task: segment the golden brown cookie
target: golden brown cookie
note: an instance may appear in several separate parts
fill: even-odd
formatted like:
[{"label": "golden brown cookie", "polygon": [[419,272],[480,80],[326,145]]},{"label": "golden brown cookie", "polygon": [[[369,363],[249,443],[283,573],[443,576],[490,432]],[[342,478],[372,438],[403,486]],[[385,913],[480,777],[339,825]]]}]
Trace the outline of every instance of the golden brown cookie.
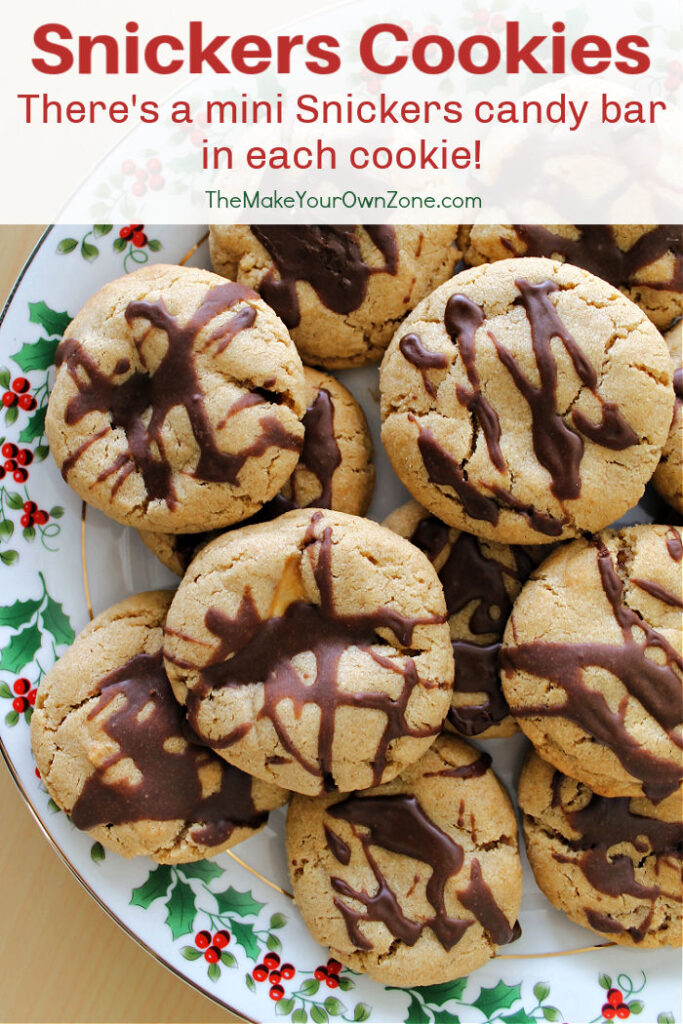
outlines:
[{"label": "golden brown cookie", "polygon": [[362,365],[379,360],[398,323],[427,293],[450,276],[461,254],[455,246],[457,227],[441,225],[368,226],[333,225],[213,225],[210,238],[212,264],[216,272],[254,288],[270,304],[289,329],[304,362],[330,369]]},{"label": "golden brown cookie", "polygon": [[679,791],[683,774],[683,650],[681,532],[675,527],[641,525],[576,541],[553,552],[522,589],[506,627],[501,658],[503,689],[513,715],[543,758],[603,796],[645,796],[656,802]]},{"label": "golden brown cookie", "polygon": [[682,946],[681,876],[681,856],[683,848],[683,826],[678,794],[656,805],[643,798],[618,797],[610,799],[596,795],[587,786],[564,775],[530,751],[519,779],[518,799],[522,813],[527,852],[537,882],[551,903],[579,924],[594,930],[611,942],[642,947]]},{"label": "golden brown cookie", "polygon": [[68,483],[85,500],[122,523],[164,532],[195,532],[229,524],[247,517],[275,495],[297,464],[303,437],[304,389],[303,366],[284,326],[255,292],[203,270],[153,264],[106,285],[89,300],[65,332],[56,354],[57,372],[46,415],[46,431],[53,456]]},{"label": "golden brown cookie", "polygon": [[521,901],[522,879],[514,811],[509,798],[490,768],[490,758],[454,737],[441,736],[419,761],[391,782],[370,791],[317,798],[294,796],[287,818],[287,853],[295,900],[314,939],[330,948],[333,956],[356,971],[364,971],[380,983],[402,986],[436,984],[466,975],[489,960],[499,946],[513,941],[520,934],[515,924]]},{"label": "golden brown cookie", "polygon": [[126,857],[145,854],[162,863],[183,863],[214,855],[251,836],[266,823],[268,811],[286,802],[287,793],[246,775],[188,739],[180,707],[174,699],[162,662],[163,624],[173,593],[157,590],[130,597],[95,618],[40,683],[30,730],[33,750],[42,779],[54,801],[70,815],[74,824],[110,849]]},{"label": "golden brown cookie", "polygon": [[409,502],[389,515],[383,524],[409,540],[427,555],[436,569],[444,589],[455,664],[455,679],[451,705],[445,725],[463,735],[484,738],[511,736],[517,729],[502,692],[498,660],[503,633],[512,605],[524,582],[551,548],[544,546],[508,546],[484,540],[447,526],[415,502]]},{"label": "golden brown cookie", "polygon": [[547,257],[581,267],[618,288],[641,308],[660,329],[667,330],[676,318],[683,314],[683,228],[679,225],[620,225],[476,225],[459,233],[465,261],[470,266],[512,257]]},{"label": "golden brown cookie", "polygon": [[409,316],[394,336],[381,366],[382,438],[397,474],[416,499],[446,523],[475,534],[506,543],[541,543],[603,528],[637,503],[657,463],[670,426],[673,401],[671,360],[663,338],[644,314],[618,291],[582,269],[544,259],[505,260],[465,271],[440,287]]},{"label": "golden brown cookie", "polygon": [[672,358],[674,369],[675,406],[669,434],[664,446],[661,459],[652,479],[652,483],[661,496],[673,507],[683,515],[683,329],[683,319],[664,336]]},{"label": "golden brown cookie", "polygon": [[[373,449],[367,422],[360,406],[348,390],[333,377],[306,366],[304,372],[306,387],[306,412],[303,417],[304,437],[301,455],[292,475],[278,494],[247,522],[268,521],[289,510],[306,506],[329,508],[355,515],[364,515],[370,502],[374,483]],[[168,568],[182,576],[196,553],[221,531],[206,534],[172,535],[140,530],[140,538]]]},{"label": "golden brown cookie", "polygon": [[405,765],[417,760],[438,734],[450,703],[453,663],[442,588],[428,559],[417,548],[373,522],[334,511],[291,511],[274,522],[241,528],[212,541],[192,562],[176,594],[168,616],[164,649],[169,679],[194,731],[228,761],[256,776],[310,795],[333,789],[367,788],[394,777]]}]

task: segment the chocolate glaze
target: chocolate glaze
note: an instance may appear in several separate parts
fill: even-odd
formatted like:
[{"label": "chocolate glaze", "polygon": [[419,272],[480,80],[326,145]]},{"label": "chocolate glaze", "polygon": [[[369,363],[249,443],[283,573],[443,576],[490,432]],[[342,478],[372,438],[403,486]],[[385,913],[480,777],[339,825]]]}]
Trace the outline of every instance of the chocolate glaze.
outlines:
[{"label": "chocolate glaze", "polygon": [[[407,617],[385,606],[370,614],[338,615],[332,594],[332,529],[326,526],[320,539],[314,533],[321,513],[314,513],[305,543],[320,596],[320,605],[299,600],[290,604],[282,616],[261,620],[248,585],[234,619],[215,608],[209,608],[204,619],[207,627],[221,642],[210,664],[200,671],[200,683],[188,696],[188,716],[193,728],[202,735],[196,720],[200,703],[212,690],[263,682],[263,704],[256,719],[269,718],[284,749],[307,771],[321,779],[326,790],[334,789],[333,758],[336,710],[342,706],[380,710],[387,721],[372,762],[373,786],[381,782],[392,741],[402,736],[426,737],[438,734],[439,727],[410,727],[406,717],[411,694],[417,687],[435,685],[419,678],[413,657],[389,658],[382,653],[382,647],[394,653],[395,647],[379,637],[377,629],[390,629],[401,648],[410,646],[415,626],[444,621],[437,617]],[[343,652],[353,645],[371,657],[377,664],[403,678],[401,693],[396,698],[382,692],[349,692],[338,687],[338,665]],[[317,757],[313,760],[304,755],[293,740],[279,714],[280,702],[293,703],[298,718],[306,704],[316,704],[320,710]],[[301,652],[313,652],[316,665],[315,679],[304,682],[292,661]],[[211,738],[211,747],[226,749],[245,736],[252,726],[247,722],[219,738]]]},{"label": "chocolate glaze", "polygon": [[434,516],[430,515],[420,519],[409,540],[427,555],[433,563],[449,541],[450,528]]},{"label": "chocolate glaze", "polygon": [[[333,900],[344,917],[350,940],[358,949],[371,950],[373,944],[360,932],[359,925],[364,921],[381,921],[395,938],[412,947],[426,928],[431,929],[445,950],[450,951],[474,921],[450,917],[445,907],[445,887],[450,878],[460,872],[464,859],[463,847],[440,829],[427,815],[414,795],[397,794],[385,796],[351,796],[327,809],[328,816],[347,822],[362,845],[365,857],[378,883],[377,894],[371,895],[364,890],[356,891],[344,880],[334,875],[331,879],[332,888],[340,895]],[[373,856],[371,846],[426,863],[432,870],[426,888],[426,896],[435,914],[425,920],[413,921],[404,914],[397,897]],[[478,878],[458,897],[485,929],[496,943],[512,941],[500,926],[500,918],[504,918],[479,870]],[[354,910],[339,896],[360,902],[365,910]]]},{"label": "chocolate glaze", "polygon": [[683,368],[678,368],[674,371],[673,382],[677,405],[683,402]]},{"label": "chocolate glaze", "polygon": [[667,549],[671,558],[675,561],[680,562],[683,558],[683,544],[680,533],[677,529],[670,527],[667,533]]},{"label": "chocolate glaze", "polygon": [[683,608],[683,601],[680,597],[661,585],[654,581],[645,579],[632,578],[631,582],[639,588],[643,590],[659,600],[674,607]]},{"label": "chocolate glaze", "polygon": [[465,765],[459,766],[455,766],[431,772],[425,772],[425,777],[445,777],[466,779],[481,777],[487,772],[491,765],[492,761],[491,757],[488,753],[482,752],[476,760]]},{"label": "chocolate glaze", "polygon": [[549,537],[559,537],[563,530],[566,519],[560,520],[546,513],[542,513],[532,505],[523,503],[510,492],[498,485],[485,485],[498,500],[501,505],[508,508],[522,516],[534,530]]},{"label": "chocolate glaze", "polygon": [[[100,699],[88,715],[89,720],[97,718],[116,700],[117,706],[101,722],[101,728],[117,744],[118,750],[89,776],[73,808],[71,816],[76,827],[86,830],[102,825],[121,825],[146,820],[200,823],[190,834],[196,842],[212,847],[224,843],[237,827],[257,828],[267,820],[267,812],[256,812],[251,795],[251,778],[190,740],[179,753],[171,753],[164,747],[169,739],[183,737],[183,721],[180,707],[174,698],[159,654],[140,654],[99,681],[93,696],[100,694]],[[128,757],[132,760],[143,777],[136,783],[106,781],[107,771]],[[210,796],[203,797],[200,770],[211,761],[220,768],[220,789]]]},{"label": "chocolate glaze", "polygon": [[521,928],[518,921],[511,927],[505,916],[495,900],[490,888],[483,879],[480,864],[478,858],[473,858],[470,867],[470,885],[463,891],[458,891],[458,898],[465,908],[472,912],[496,945],[504,945],[516,940],[521,934]]},{"label": "chocolate glaze", "polygon": [[449,361],[446,355],[428,350],[424,346],[419,335],[411,333],[404,336],[399,343],[399,348],[405,359],[417,368],[421,373],[425,389],[431,397],[436,397],[437,389],[427,374],[429,369],[444,369],[448,367]]},{"label": "chocolate glaze", "polygon": [[617,244],[611,227],[603,225],[576,225],[580,232],[580,239],[565,238],[540,225],[514,225],[514,229],[526,246],[526,255],[550,257],[561,255],[567,262],[583,268],[617,287],[639,284],[635,279],[639,271],[650,265],[668,252],[672,252],[675,258],[672,277],[668,280],[639,282],[644,287],[662,290],[681,290],[683,286],[683,250],[680,225],[658,225],[649,230],[627,251],[622,251]]},{"label": "chocolate glaze", "polygon": [[384,258],[384,266],[376,268],[368,266],[363,260],[354,227],[341,225],[284,226],[270,225],[252,225],[250,229],[272,257],[275,266],[263,279],[260,286],[261,295],[282,319],[288,328],[295,328],[300,322],[300,309],[296,289],[296,281],[307,281],[326,307],[337,314],[350,314],[364,302],[369,276],[376,273],[396,274],[398,269],[398,249],[394,228],[381,225],[366,225],[365,230]]},{"label": "chocolate glaze", "polygon": [[350,848],[341,837],[326,825],[324,825],[324,833],[326,842],[330,850],[337,861],[345,866],[349,864],[351,857],[351,852]]},{"label": "chocolate glaze", "polygon": [[[675,670],[683,671],[683,661],[667,640],[638,614],[623,603],[623,586],[606,547],[598,541],[596,547],[601,583],[623,637],[622,645],[594,642],[568,644],[533,642],[502,650],[500,657],[505,672],[523,671],[547,679],[565,691],[565,703],[548,706],[512,707],[515,717],[565,717],[613,751],[628,772],[643,783],[643,791],[655,802],[677,790],[683,776],[683,770],[679,764],[651,754],[640,745],[625,726],[626,700],[622,701],[616,711],[612,711],[603,694],[583,683],[583,670],[590,666],[600,667],[617,677],[628,691],[657,722],[679,748],[683,743],[677,732],[683,717],[681,711],[681,679]],[[647,653],[657,648],[664,659],[664,664],[658,664]]]},{"label": "chocolate glaze", "polygon": [[253,307],[247,306],[238,312],[230,321],[220,326],[210,335],[204,348],[208,348],[215,343],[215,354],[221,354],[230,344],[240,331],[252,327],[256,319],[257,313]]},{"label": "chocolate glaze", "polygon": [[[313,402],[307,409],[303,419],[305,433],[302,451],[299,462],[316,476],[321,486],[321,494],[312,504],[320,508],[332,508],[332,480],[335,472],[341,463],[342,457],[334,432],[334,406],[329,391],[320,387]],[[292,480],[293,507],[300,507],[297,501],[296,488],[296,476]]]},{"label": "chocolate glaze", "polygon": [[467,514],[476,519],[484,520],[496,526],[499,518],[499,509],[496,503],[481,492],[468,481],[465,470],[461,466],[444,448],[429,427],[419,427],[418,445],[429,479],[438,485],[452,487],[458,495]]},{"label": "chocolate glaze", "polygon": [[[168,335],[168,347],[155,371],[137,370],[120,383],[102,372],[95,361],[75,339],[65,339],[57,348],[56,365],[65,364],[78,392],[67,401],[65,422],[72,426],[89,413],[97,411],[109,416],[110,425],[85,442],[65,460],[61,471],[65,478],[86,449],[110,430],[122,429],[125,434],[128,448],[96,478],[99,483],[113,475],[112,496],[131,473],[137,471],[142,476],[148,502],[161,499],[173,510],[177,505],[172,468],[166,457],[162,435],[165,420],[174,407],[183,407],[186,411],[194,437],[199,447],[199,460],[192,475],[198,479],[213,482],[235,483],[244,464],[251,457],[258,457],[273,446],[294,450],[300,450],[301,441],[286,430],[277,418],[269,414],[260,419],[261,434],[241,452],[233,454],[221,451],[204,405],[204,396],[195,366],[195,345],[197,336],[204,327],[239,301],[258,298],[251,289],[230,282],[208,290],[202,304],[184,326],[167,311],[162,298],[155,302],[138,301],[128,304],[124,315],[129,323],[142,318]],[[238,331],[254,322],[241,311],[228,324],[216,329],[208,342],[217,341],[224,349]],[[137,345],[142,360],[141,341]]]}]

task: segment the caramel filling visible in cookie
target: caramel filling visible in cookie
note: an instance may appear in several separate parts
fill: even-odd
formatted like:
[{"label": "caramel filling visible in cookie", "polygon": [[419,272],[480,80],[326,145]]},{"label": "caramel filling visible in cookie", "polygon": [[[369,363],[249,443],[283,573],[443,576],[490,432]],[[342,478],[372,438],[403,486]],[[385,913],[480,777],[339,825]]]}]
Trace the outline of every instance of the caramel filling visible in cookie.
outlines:
[{"label": "caramel filling visible in cookie", "polygon": [[[112,826],[144,821],[179,821],[199,824],[190,834],[196,843],[211,847],[224,843],[237,827],[259,828],[267,818],[267,813],[257,812],[252,799],[250,777],[183,737],[183,713],[174,698],[162,662],[162,655],[140,654],[101,680],[96,688],[101,697],[88,716],[117,744],[117,751],[88,777],[70,815],[76,827],[86,830],[103,825]],[[127,759],[131,760],[140,776],[139,782],[108,777],[112,770]],[[203,775],[220,782],[209,795],[204,796]]]},{"label": "caramel filling visible in cookie", "polygon": [[[87,448],[110,431],[123,429],[128,447],[97,478],[98,484],[114,475],[113,496],[132,472],[141,473],[148,501],[163,500],[171,510],[177,506],[172,467],[166,457],[162,435],[165,419],[174,407],[184,407],[200,454],[192,475],[200,480],[234,484],[247,459],[261,457],[271,446],[298,451],[302,445],[300,439],[289,433],[274,415],[264,415],[260,420],[261,434],[241,452],[233,454],[221,451],[204,405],[204,394],[195,368],[194,353],[197,336],[211,321],[240,301],[258,298],[251,289],[230,282],[207,291],[204,301],[184,326],[168,312],[161,298],[157,302],[135,301],[126,306],[125,316],[128,323],[141,318],[168,335],[168,344],[165,353],[155,371],[137,370],[117,383],[115,378],[129,373],[129,360],[119,361],[111,378],[102,372],[95,361],[76,339],[66,339],[57,347],[56,366],[65,364],[78,392],[68,400],[65,417],[67,425],[74,425],[90,412],[99,412],[109,417],[109,425],[82,444],[66,458],[62,466],[62,474],[65,478]],[[249,307],[215,330],[206,345],[214,345],[217,352],[223,351],[239,331],[253,324],[255,311]],[[137,342],[138,351],[143,362],[141,342]]]},{"label": "caramel filling visible in cookie", "polygon": [[[681,858],[683,845],[683,825],[679,822],[668,822],[632,813],[630,798],[604,798],[592,793],[589,803],[580,810],[569,810],[561,801],[562,774],[555,771],[552,781],[552,807],[559,806],[571,827],[581,837],[575,840],[557,836],[576,856],[559,853],[552,854],[557,862],[577,865],[593,888],[611,897],[632,896],[638,899],[652,901],[652,906],[639,926],[627,929],[636,943],[642,941],[649,928],[656,898],[662,895],[680,901],[681,893],[664,893],[658,885],[646,886],[635,880],[635,868],[639,862],[650,857],[666,857]],[[591,925],[601,931],[617,933],[625,930],[621,924],[608,915],[599,914],[589,908],[584,908]],[[635,859],[623,853],[609,855],[610,849],[624,843],[632,844],[638,855]]]},{"label": "caramel filling visible in cookie", "polygon": [[[535,284],[519,279],[515,283],[520,292],[518,303],[524,307],[530,327],[532,346],[539,378],[539,387],[532,383],[510,351],[488,332],[499,358],[529,407],[532,420],[532,444],[537,460],[551,476],[550,490],[559,501],[577,499],[581,492],[580,465],[584,450],[582,434],[597,445],[613,450],[621,450],[639,444],[638,436],[626,421],[615,402],[606,401],[599,393],[597,373],[577,342],[561,321],[549,296],[560,287],[550,280]],[[497,525],[501,506],[521,514],[535,530],[556,537],[562,532],[563,522],[526,505],[501,486],[484,484],[494,497],[483,495],[480,488],[469,480],[465,468],[447,453],[430,428],[419,427],[418,444],[429,479],[437,485],[453,487],[469,516]],[[483,432],[491,461],[501,473],[506,469],[501,443],[501,429],[497,413],[482,393],[476,362],[475,333],[486,322],[483,309],[464,295],[455,294],[447,302],[444,319],[446,330],[457,348],[469,382],[469,388],[459,385],[456,390],[458,399],[468,410]],[[571,414],[573,430],[556,409],[558,366],[550,344],[555,337],[562,341],[581,382],[600,403],[601,419],[595,424],[580,410],[574,409]],[[413,363],[413,345],[405,357]],[[419,367],[425,378],[424,361]],[[433,387],[429,381],[428,392],[433,395]]]},{"label": "caramel filling visible in cookie", "polygon": [[[445,889],[450,878],[459,874],[465,861],[463,847],[444,832],[429,818],[414,795],[397,794],[385,796],[369,796],[353,795],[327,809],[328,816],[349,823],[379,886],[375,894],[354,890],[343,878],[331,876],[331,886],[337,894],[333,901],[344,917],[350,941],[360,950],[372,950],[372,944],[362,933],[359,926],[362,922],[378,921],[383,923],[395,938],[412,947],[426,928],[431,929],[445,950],[450,952],[474,921],[448,916],[445,903]],[[426,885],[426,897],[434,910],[434,916],[417,921],[410,919],[403,911],[399,900],[372,853],[372,847],[378,848],[425,863],[432,869]],[[458,899],[474,916],[497,945],[513,942],[521,933],[518,927],[511,927],[482,876],[479,861],[474,857],[470,863],[470,880],[466,888],[456,892]],[[329,848],[342,865],[349,863],[336,855],[336,843],[343,840],[326,827],[326,835],[331,834],[335,841]],[[360,903],[364,909],[356,910],[341,897]]]},{"label": "caramel filling visible in cookie", "polygon": [[[476,635],[494,637],[493,642],[481,643],[454,635],[452,642],[456,670],[454,693],[485,694],[484,702],[475,705],[451,706],[447,717],[462,734],[473,736],[502,721],[510,712],[501,689],[498,659],[503,631],[513,604],[504,583],[506,576],[520,586],[527,579],[539,559],[522,546],[510,546],[516,565],[511,567],[484,553],[478,539],[466,533],[460,533],[438,574],[443,586],[449,618],[461,611],[472,602],[476,602],[468,621],[469,631]],[[434,517],[430,516],[420,520],[410,540],[434,561],[448,543],[449,529]]]},{"label": "caramel filling visible in cookie", "polygon": [[[565,691],[565,701],[561,704],[511,707],[512,714],[517,717],[565,717],[613,751],[628,773],[642,782],[644,792],[652,801],[658,801],[674,792],[680,785],[683,775],[680,759],[666,760],[647,751],[628,730],[625,723],[628,698],[634,698],[658,724],[676,746],[683,747],[681,728],[683,721],[681,695],[683,660],[667,640],[640,615],[623,603],[623,584],[604,545],[597,541],[597,557],[601,584],[623,637],[623,644],[581,643],[527,643],[501,650],[501,667],[507,672],[525,672],[548,680]],[[612,711],[603,693],[583,682],[583,670],[590,667],[602,668],[614,675],[624,686],[626,694],[616,711]]]},{"label": "caramel filling visible in cookie", "polygon": [[260,293],[290,329],[300,324],[300,309],[296,289],[296,281],[308,282],[326,307],[338,314],[348,314],[359,308],[365,299],[369,277],[377,273],[396,275],[398,268],[398,248],[394,228],[381,225],[365,225],[365,230],[385,260],[383,267],[370,267],[363,260],[354,227],[324,225],[301,226],[252,225],[251,231],[272,256],[278,276],[271,269],[260,285]]},{"label": "caramel filling visible in cookie", "polygon": [[[636,283],[639,272],[670,252],[674,257],[672,275],[668,280],[643,281],[641,286],[654,289],[680,291],[683,287],[683,245],[680,225],[658,225],[645,232],[631,248],[625,251],[619,248],[611,227],[602,225],[577,225],[581,236],[577,239],[566,238],[540,225],[514,225],[514,230],[526,247],[524,255],[554,258],[559,255],[569,263],[583,268],[617,287]],[[502,236],[501,243],[515,255],[514,247]]]},{"label": "caramel filling visible in cookie", "polygon": [[[261,620],[248,585],[234,618],[215,608],[209,608],[205,616],[206,627],[221,641],[213,662],[199,672],[199,684],[188,694],[188,717],[193,729],[201,735],[198,719],[201,702],[215,689],[263,683],[263,704],[256,718],[269,718],[284,750],[307,771],[321,779],[326,790],[336,789],[333,770],[336,710],[342,706],[382,711],[387,721],[372,762],[373,785],[379,784],[386,767],[390,742],[402,736],[429,737],[439,733],[439,727],[412,727],[407,720],[407,708],[414,689],[436,685],[419,678],[414,659],[406,654],[399,660],[382,654],[382,646],[391,653],[410,646],[416,625],[443,622],[441,617],[408,617],[384,606],[369,614],[339,615],[335,607],[332,578],[332,529],[326,526],[319,540],[314,532],[321,513],[314,513],[304,549],[310,558],[320,597],[319,605],[295,597],[283,611]],[[338,667],[342,653],[355,646],[379,665],[402,678],[402,689],[396,697],[383,692],[353,692],[339,688]],[[320,711],[317,758],[312,761],[297,748],[278,712],[282,701],[293,704],[297,718],[307,704],[316,704]],[[206,739],[214,749],[226,749],[243,738],[251,728],[251,723],[243,723],[222,737]],[[304,679],[292,662],[302,652],[311,652],[315,659],[315,677]],[[397,639],[396,648],[378,635],[377,629],[389,629]]]}]

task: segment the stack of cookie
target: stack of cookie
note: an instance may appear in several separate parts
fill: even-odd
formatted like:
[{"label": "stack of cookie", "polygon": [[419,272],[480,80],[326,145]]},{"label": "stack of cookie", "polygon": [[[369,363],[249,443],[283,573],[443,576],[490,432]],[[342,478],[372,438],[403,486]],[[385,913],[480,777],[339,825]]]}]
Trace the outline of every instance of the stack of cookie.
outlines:
[{"label": "stack of cookie", "polygon": [[[88,502],[139,530],[145,543],[182,578],[177,591],[136,595],[97,617],[41,683],[31,727],[37,764],[52,796],[79,826],[116,851],[174,862],[211,856],[254,833],[288,797],[287,852],[295,897],[311,933],[343,963],[392,985],[434,984],[472,971],[520,933],[521,867],[514,810],[486,755],[465,742],[526,732],[536,749],[524,766],[519,793],[530,859],[542,890],[571,917],[619,942],[681,943],[681,910],[675,875],[681,852],[681,534],[675,526],[643,526],[612,532],[604,528],[637,503],[656,470],[663,490],[680,490],[680,417],[668,345],[646,315],[615,286],[566,261],[527,256],[482,264],[450,278],[459,255],[456,227],[262,227],[213,228],[210,248],[217,274],[176,267],[150,267],[105,287],[85,306],[64,335],[46,423],[51,449],[67,482]],[[364,416],[348,391],[326,371],[382,359],[382,440],[399,477],[415,498],[379,525],[365,518],[373,486],[372,451]],[[654,250],[641,233],[623,249],[656,266]],[[647,302],[659,287],[645,270]],[[475,229],[461,243],[477,254]]]}]

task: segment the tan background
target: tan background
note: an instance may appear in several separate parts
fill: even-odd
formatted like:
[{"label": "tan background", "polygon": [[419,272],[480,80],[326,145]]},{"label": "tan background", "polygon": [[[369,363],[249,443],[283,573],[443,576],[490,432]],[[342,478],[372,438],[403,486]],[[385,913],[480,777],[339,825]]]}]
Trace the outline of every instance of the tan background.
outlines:
[{"label": "tan background", "polygon": [[[3,841],[0,845],[0,962],[3,976],[0,985],[0,1019],[4,1022],[169,1022],[228,1022],[238,1020],[183,983],[149,956],[109,919],[62,864],[34,822],[4,764],[0,761],[0,806],[3,816]],[[0,227],[0,308],[42,229],[36,226]]]}]

